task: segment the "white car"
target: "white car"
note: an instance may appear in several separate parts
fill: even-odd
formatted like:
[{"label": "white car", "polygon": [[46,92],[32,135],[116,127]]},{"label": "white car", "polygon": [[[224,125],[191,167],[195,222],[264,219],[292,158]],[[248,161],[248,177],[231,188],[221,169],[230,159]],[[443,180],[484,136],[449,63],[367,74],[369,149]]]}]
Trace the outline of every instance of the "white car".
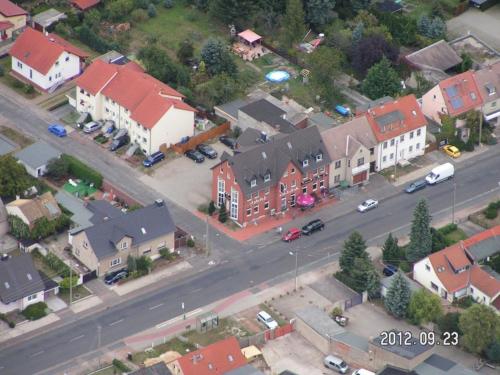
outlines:
[{"label": "white car", "polygon": [[278,323],[265,311],[260,311],[257,315],[257,320],[263,323],[267,328],[272,330],[273,329],[278,328]]},{"label": "white car", "polygon": [[373,199],[368,199],[362,203],[357,207],[357,211],[361,212],[365,212],[375,208],[378,207],[378,201]]}]

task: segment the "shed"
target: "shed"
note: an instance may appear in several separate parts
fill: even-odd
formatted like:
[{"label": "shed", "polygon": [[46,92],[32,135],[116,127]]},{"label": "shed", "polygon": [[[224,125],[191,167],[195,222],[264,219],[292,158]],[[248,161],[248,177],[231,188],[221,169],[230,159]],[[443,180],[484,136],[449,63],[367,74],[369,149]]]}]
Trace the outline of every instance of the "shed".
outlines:
[{"label": "shed", "polygon": [[43,142],[37,142],[16,153],[15,156],[18,160],[18,162],[24,165],[29,174],[36,178],[43,176],[47,170],[47,165],[50,160],[61,157],[61,152],[60,152],[51,146]]},{"label": "shed", "polygon": [[45,32],[48,27],[68,17],[64,13],[53,8],[52,8],[35,15],[32,18],[32,27],[38,31]]},{"label": "shed", "polygon": [[454,67],[461,63],[462,59],[448,43],[444,40],[441,40],[426,47],[416,51],[406,56],[406,60],[413,66],[421,70],[430,69],[435,69],[445,71]]},{"label": "shed", "polygon": [[[396,274],[391,275],[391,276],[383,278],[380,280],[381,288],[381,292],[382,298],[386,296],[388,290],[392,284],[393,281]],[[408,283],[409,285],[410,291],[413,293],[417,291],[423,287],[416,282],[408,277],[404,274],[403,275],[403,276]]]}]

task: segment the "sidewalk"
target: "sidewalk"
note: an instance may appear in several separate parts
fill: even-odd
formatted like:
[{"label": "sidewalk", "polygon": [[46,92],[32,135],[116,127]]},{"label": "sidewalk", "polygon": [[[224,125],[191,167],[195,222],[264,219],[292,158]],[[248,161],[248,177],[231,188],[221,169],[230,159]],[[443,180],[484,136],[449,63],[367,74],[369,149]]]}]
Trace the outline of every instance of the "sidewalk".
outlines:
[{"label": "sidewalk", "polygon": [[0,336],[0,343],[25,334],[33,331],[58,321],[61,319],[54,313],[52,313],[38,320],[32,321],[27,320],[18,324],[17,324],[15,328],[4,331]]}]

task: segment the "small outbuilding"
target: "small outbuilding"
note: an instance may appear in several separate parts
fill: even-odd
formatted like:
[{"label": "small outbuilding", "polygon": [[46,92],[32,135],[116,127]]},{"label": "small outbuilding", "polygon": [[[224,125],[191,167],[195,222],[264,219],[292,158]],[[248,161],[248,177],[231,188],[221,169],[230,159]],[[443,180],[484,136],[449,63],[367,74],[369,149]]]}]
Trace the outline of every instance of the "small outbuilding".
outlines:
[{"label": "small outbuilding", "polygon": [[47,166],[50,160],[61,157],[61,152],[60,152],[51,146],[43,142],[37,142],[16,153],[15,156],[18,160],[18,162],[24,165],[29,174],[36,178],[43,176],[47,170]]}]

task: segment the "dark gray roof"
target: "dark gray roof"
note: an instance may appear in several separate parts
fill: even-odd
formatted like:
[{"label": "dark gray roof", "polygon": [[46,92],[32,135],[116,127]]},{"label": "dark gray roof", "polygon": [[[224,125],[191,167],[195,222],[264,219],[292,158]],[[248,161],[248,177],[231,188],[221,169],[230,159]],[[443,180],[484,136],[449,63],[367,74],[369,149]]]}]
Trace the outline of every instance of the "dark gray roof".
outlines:
[{"label": "dark gray roof", "polygon": [[7,154],[11,152],[16,149],[17,145],[14,143],[9,139],[1,135],[0,136],[0,156]]},{"label": "dark gray roof", "polygon": [[106,220],[85,230],[88,239],[97,258],[102,259],[114,255],[117,251],[115,245],[125,236],[132,238],[132,246],[136,246],[140,244],[170,233],[175,232],[176,228],[168,209],[165,204],[159,205],[155,203],[149,206],[112,218]]},{"label": "dark gray roof", "polygon": [[[224,152],[221,157],[222,162],[227,160],[235,175],[238,184],[246,196],[278,183],[289,163],[293,163],[303,174],[323,166],[327,166],[331,161],[317,127],[309,127],[304,129],[300,129],[290,134],[278,134],[272,137],[266,142],[254,141],[254,146],[248,145],[243,152],[239,152],[232,156]],[[265,182],[264,177],[270,173],[270,181]],[[256,180],[256,186],[251,187],[251,180]],[[322,154],[322,159],[317,162],[316,156]],[[308,166],[303,165],[304,160],[308,160]],[[249,142],[251,137],[247,137]]]},{"label": "dark gray roof", "polygon": [[390,366],[387,366],[380,372],[376,375],[417,375],[417,373],[413,371],[409,372],[409,371],[394,367]]},{"label": "dark gray roof", "polygon": [[467,247],[467,251],[471,254],[475,261],[480,261],[496,254],[500,252],[500,236],[493,236],[480,241],[471,245]]},{"label": "dark gray roof", "polygon": [[342,342],[352,347],[359,349],[363,351],[368,352],[368,340],[365,338],[352,333],[348,331],[335,335],[335,340]]},{"label": "dark gray roof", "polygon": [[[422,288],[418,283],[411,279],[403,273],[402,272],[403,277],[407,282],[411,292],[415,292]],[[390,288],[397,274],[398,273],[394,273],[393,275],[386,277],[382,278],[380,281],[381,285],[388,289]]]},{"label": "dark gray roof", "polygon": [[377,124],[379,128],[382,133],[386,131],[387,126],[404,120],[404,116],[403,113],[398,110],[394,110],[396,111],[393,111],[377,117],[375,117],[375,121]]},{"label": "dark gray roof", "polygon": [[225,373],[225,375],[264,375],[264,373],[254,367],[250,365],[245,365],[245,366],[235,369]]},{"label": "dark gray roof", "polygon": [[374,108],[394,100],[392,97],[388,96],[384,96],[384,97],[374,100],[362,105],[356,106],[356,113],[363,113],[367,111],[368,111],[368,109]]},{"label": "dark gray roof", "polygon": [[411,63],[415,65],[420,69],[427,69],[432,68],[445,71],[461,63],[462,59],[448,43],[444,40],[441,40],[424,48],[416,51],[406,56],[406,59]]},{"label": "dark gray roof", "polygon": [[318,307],[313,305],[314,306],[308,306],[296,312],[297,317],[303,321],[314,330],[321,336],[325,338],[332,338],[336,336],[345,332],[346,330],[333,321],[331,317],[325,312]]},{"label": "dark gray roof", "polygon": [[155,365],[139,369],[128,374],[131,375],[172,375],[172,374],[164,362],[160,362],[156,364]]},{"label": "dark gray roof", "polygon": [[237,100],[227,103],[214,107],[215,111],[217,109],[221,116],[225,118],[230,117],[231,120],[237,120],[238,116],[238,112],[240,108],[245,106],[248,102],[240,99],[237,99]]},{"label": "dark gray roof", "polygon": [[16,301],[29,295],[45,290],[45,285],[39,273],[36,269],[30,255],[26,254],[21,254],[23,255],[12,257],[5,261],[0,261],[0,300],[5,304]]},{"label": "dark gray roof", "polygon": [[15,157],[24,164],[34,169],[38,168],[47,164],[51,159],[58,158],[61,154],[59,151],[44,142],[36,142],[20,151],[15,154]]},{"label": "dark gray roof", "polygon": [[99,223],[107,219],[113,219],[126,214],[120,210],[108,202],[109,201],[102,200],[95,200],[93,201],[89,201],[86,207],[92,214],[92,216],[90,219],[91,223],[94,224]]},{"label": "dark gray roof", "polygon": [[283,133],[290,133],[295,131],[295,126],[287,120],[282,117],[286,116],[286,112],[265,99],[260,99],[245,106],[238,109],[255,119],[259,121],[264,122],[269,125]]},{"label": "dark gray roof", "polygon": [[421,345],[418,340],[419,339],[413,338],[411,341],[412,345],[407,346],[401,345],[381,345],[381,335],[372,340],[373,344],[383,349],[393,353],[401,357],[408,359],[412,359],[421,354],[427,351],[432,350],[433,346],[429,345]]},{"label": "dark gray roof", "polygon": [[458,364],[448,359],[436,354],[432,354],[432,355],[416,367],[414,370],[418,375],[472,375],[477,373],[466,368],[460,364]]}]

